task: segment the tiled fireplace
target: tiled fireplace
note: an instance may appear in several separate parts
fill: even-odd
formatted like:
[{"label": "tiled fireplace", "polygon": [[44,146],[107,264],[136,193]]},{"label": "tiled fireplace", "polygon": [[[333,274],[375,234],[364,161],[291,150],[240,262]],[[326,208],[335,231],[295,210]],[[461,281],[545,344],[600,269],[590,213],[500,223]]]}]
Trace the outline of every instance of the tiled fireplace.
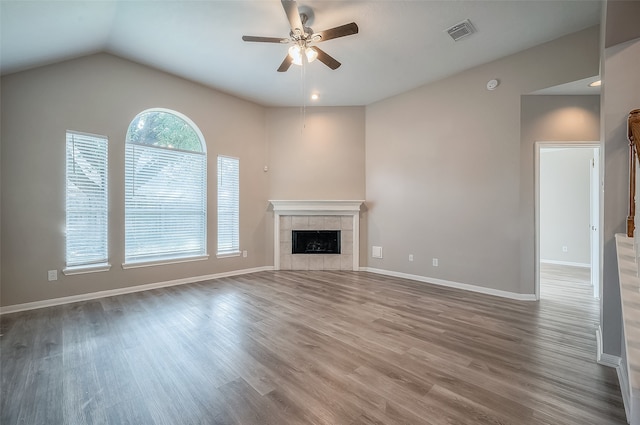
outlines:
[{"label": "tiled fireplace", "polygon": [[[364,201],[338,201],[332,200],[314,201],[272,200],[274,215],[274,270],[359,270],[359,218],[360,208]],[[335,230],[340,231],[341,239],[340,243],[341,249],[340,254],[292,254],[292,234],[293,230]]]}]

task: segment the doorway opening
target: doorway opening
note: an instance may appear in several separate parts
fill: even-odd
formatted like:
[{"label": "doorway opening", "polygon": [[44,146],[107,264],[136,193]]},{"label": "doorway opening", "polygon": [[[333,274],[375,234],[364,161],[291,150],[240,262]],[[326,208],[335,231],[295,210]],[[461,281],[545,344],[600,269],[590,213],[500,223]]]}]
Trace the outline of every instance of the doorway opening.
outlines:
[{"label": "doorway opening", "polygon": [[535,293],[537,299],[553,299],[562,303],[599,307],[601,288],[600,265],[601,261],[600,216],[601,191],[600,174],[600,142],[575,143],[537,142],[535,154],[536,160],[535,192],[536,196],[535,215],[536,260]]}]

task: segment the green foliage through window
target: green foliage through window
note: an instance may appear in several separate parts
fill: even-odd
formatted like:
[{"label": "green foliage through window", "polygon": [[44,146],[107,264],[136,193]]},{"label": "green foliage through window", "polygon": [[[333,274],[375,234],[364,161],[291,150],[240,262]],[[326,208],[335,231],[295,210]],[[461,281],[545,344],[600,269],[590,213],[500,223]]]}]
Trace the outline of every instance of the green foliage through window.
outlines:
[{"label": "green foliage through window", "polygon": [[187,151],[203,152],[203,148],[199,136],[191,125],[177,115],[163,111],[151,110],[142,113],[135,117],[128,129],[127,140],[131,143],[143,144]]}]

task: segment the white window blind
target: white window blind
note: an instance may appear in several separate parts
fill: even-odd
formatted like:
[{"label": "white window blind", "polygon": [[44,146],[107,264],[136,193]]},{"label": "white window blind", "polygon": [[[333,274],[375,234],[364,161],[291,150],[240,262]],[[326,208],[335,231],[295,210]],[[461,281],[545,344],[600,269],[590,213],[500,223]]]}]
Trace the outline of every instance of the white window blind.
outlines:
[{"label": "white window blind", "polygon": [[68,131],[66,135],[66,268],[105,265],[108,261],[108,139],[103,136],[91,135]]},{"label": "white window blind", "polygon": [[218,183],[218,247],[217,251],[218,255],[238,253],[240,249],[239,244],[239,159],[223,156],[218,156],[218,173],[217,177]]},{"label": "white window blind", "polygon": [[125,263],[132,263],[176,259],[206,255],[206,153],[187,151],[147,144],[127,143],[125,157]]}]

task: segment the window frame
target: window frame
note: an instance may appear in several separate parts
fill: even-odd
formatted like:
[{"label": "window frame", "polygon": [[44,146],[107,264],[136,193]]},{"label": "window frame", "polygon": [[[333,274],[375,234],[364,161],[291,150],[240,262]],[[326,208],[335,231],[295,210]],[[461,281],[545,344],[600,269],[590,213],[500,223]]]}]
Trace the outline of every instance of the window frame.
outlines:
[{"label": "window frame", "polygon": [[[237,257],[241,255],[240,242],[240,159],[236,157],[218,154],[216,163],[217,167],[216,173],[217,177],[217,235],[216,254],[217,258]],[[221,199],[221,187],[222,183],[221,174],[221,161],[230,160],[235,161],[236,174],[234,177],[236,188],[235,199],[236,203],[233,207],[235,213],[235,217],[231,219],[235,227],[231,232],[231,249],[221,250],[221,216],[226,214],[222,212]]]},{"label": "window frame", "polygon": [[[61,271],[66,275],[71,275],[107,271],[112,267],[109,260],[109,145],[107,136],[88,133],[72,130],[66,130],[65,135],[65,268]],[[73,196],[72,190],[74,180],[77,186],[76,159],[76,143],[96,143],[87,153],[102,166],[97,168],[85,161],[90,169],[85,168],[83,176],[87,178],[87,172],[102,174],[100,181],[102,188],[97,191],[99,207],[92,201],[91,215],[102,216],[98,229],[92,229],[91,235],[95,236],[103,243],[95,250],[105,255],[97,255],[94,260],[85,262],[77,261],[70,261],[70,251],[75,245],[82,245],[81,241],[88,238],[87,233],[80,233],[74,236],[79,240],[70,243],[71,229],[81,223],[87,224],[85,218],[74,219],[72,211],[80,207],[70,205],[70,200]],[[69,151],[70,143],[72,148],[71,155]],[[70,167],[73,171],[70,175]],[[81,249],[81,246],[75,249]]]},{"label": "window frame", "polygon": [[[151,108],[138,112],[127,128],[127,135],[125,141],[125,222],[124,239],[125,243],[123,269],[127,269],[204,260],[209,258],[207,245],[208,233],[207,188],[208,184],[207,177],[208,158],[206,141],[198,126],[187,116],[177,111],[163,108]],[[128,203],[133,201],[129,194],[129,184],[134,185],[135,174],[131,183],[129,181],[129,172],[135,172],[135,164],[129,164],[129,161],[135,161],[135,158],[129,158],[130,147],[135,153],[136,146],[154,152],[159,156],[175,154],[177,159],[182,155],[203,156],[202,169],[202,179],[198,179],[200,185],[196,187],[202,196],[198,201],[200,205],[197,209],[200,219],[197,224],[202,227],[202,233],[198,232],[199,236],[198,246],[202,250],[192,255],[183,255],[185,251],[178,250],[160,255],[156,252],[155,254],[135,254],[126,250],[131,248],[128,244],[128,212],[134,214],[134,210],[127,210],[133,207]],[[170,114],[188,124],[198,137],[200,144],[201,151],[187,150],[130,141],[129,132],[131,127],[141,115],[149,113],[165,113]],[[157,205],[171,205],[158,203]],[[161,206],[157,211],[162,211]],[[156,231],[159,236],[161,231]],[[132,186],[131,190],[135,190]]]}]

